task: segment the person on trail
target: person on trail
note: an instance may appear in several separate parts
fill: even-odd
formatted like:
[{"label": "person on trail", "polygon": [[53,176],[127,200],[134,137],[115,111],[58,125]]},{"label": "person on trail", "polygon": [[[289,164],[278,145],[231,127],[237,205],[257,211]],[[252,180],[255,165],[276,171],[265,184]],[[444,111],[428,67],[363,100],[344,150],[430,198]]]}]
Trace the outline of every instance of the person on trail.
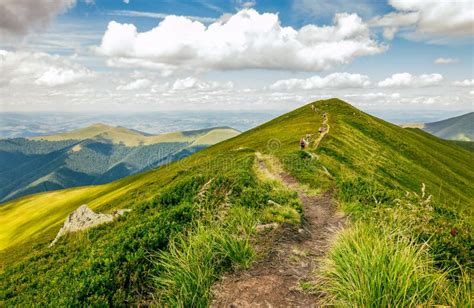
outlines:
[{"label": "person on trail", "polygon": [[301,150],[304,150],[306,145],[306,142],[304,138],[301,138],[300,142]]}]

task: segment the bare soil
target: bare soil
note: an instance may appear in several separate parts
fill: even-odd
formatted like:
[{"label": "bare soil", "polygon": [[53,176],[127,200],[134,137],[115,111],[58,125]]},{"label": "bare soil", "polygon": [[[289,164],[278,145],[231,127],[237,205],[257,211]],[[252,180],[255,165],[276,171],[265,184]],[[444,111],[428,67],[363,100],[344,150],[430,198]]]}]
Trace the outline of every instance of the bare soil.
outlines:
[{"label": "bare soil", "polygon": [[[295,179],[285,172],[275,175],[286,185],[297,192],[304,208],[304,218],[302,228],[281,227],[269,233],[260,236],[258,250],[263,254],[249,270],[234,272],[225,277],[215,285],[213,289],[214,298],[211,307],[317,307],[321,306],[323,294],[318,291],[315,271],[319,267],[321,258],[327,251],[330,239],[334,232],[342,226],[345,220],[344,216],[336,211],[331,192],[316,196],[309,196]],[[265,168],[264,172],[269,172],[264,162],[259,160],[258,165],[261,169]]]}]

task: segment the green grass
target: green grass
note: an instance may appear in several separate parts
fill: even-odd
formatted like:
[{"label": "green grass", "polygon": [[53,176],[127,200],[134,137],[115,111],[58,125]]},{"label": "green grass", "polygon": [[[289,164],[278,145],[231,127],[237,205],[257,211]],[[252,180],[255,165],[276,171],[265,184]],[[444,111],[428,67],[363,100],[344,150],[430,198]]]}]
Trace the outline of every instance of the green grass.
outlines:
[{"label": "green grass", "polygon": [[359,223],[340,233],[326,260],[322,270],[322,276],[324,280],[323,290],[329,294],[329,303],[339,307],[405,307],[447,305],[455,307],[468,307],[472,306],[469,277],[457,285],[448,278],[448,274],[434,268],[433,263],[426,246],[419,245],[389,228],[385,228],[381,225],[364,224]]},{"label": "green grass", "polygon": [[178,236],[170,244],[168,250],[161,253],[157,256],[158,260],[155,264],[160,274],[154,278],[157,285],[157,297],[161,298],[160,305],[176,307],[205,307],[209,302],[211,296],[210,288],[222,272],[230,267],[248,268],[253,260],[254,254],[248,235],[234,235],[224,232],[220,228],[200,226],[190,234]]},{"label": "green grass", "polygon": [[462,141],[452,140],[453,143],[471,152],[474,152],[474,141]]},{"label": "green grass", "polygon": [[[398,223],[406,222],[419,227],[403,232],[404,241],[385,243],[389,252],[393,245],[402,252],[417,252],[420,244],[427,242],[430,248],[419,254],[412,254],[430,277],[451,277],[445,282],[451,292],[443,297],[446,303],[457,289],[451,283],[463,275],[448,269],[458,262],[465,269],[473,258],[472,216],[474,171],[467,167],[474,155],[450,142],[441,140],[419,130],[407,130],[367,115],[341,101],[333,99],[315,103],[319,113],[314,113],[308,105],[170,165],[108,184],[41,194],[8,202],[0,207],[0,217],[9,227],[0,224],[1,261],[4,265],[0,286],[0,305],[45,305],[60,306],[83,305],[135,305],[140,303],[178,305],[206,305],[209,300],[209,287],[223,272],[250,265],[253,259],[251,242],[254,226],[259,223],[274,221],[298,223],[302,210],[296,194],[256,171],[255,164],[256,153],[279,159],[283,167],[311,191],[333,190],[343,209],[362,226],[369,226],[377,218],[391,227],[385,232],[392,235]],[[85,203],[101,213],[120,208],[131,208],[131,212],[112,223],[64,237],[51,249],[47,248],[69,212]],[[317,150],[308,149],[316,158],[299,153],[300,136],[316,132],[321,124],[323,111],[328,114],[331,129]],[[429,208],[413,212],[414,201],[399,202],[406,192],[418,192],[425,182],[427,195],[433,195]],[[369,258],[368,252],[383,244],[380,237],[363,243],[361,258]],[[430,298],[443,298],[437,293],[424,293],[418,297],[416,304],[423,304]],[[389,268],[388,276],[405,274]],[[465,284],[458,284],[461,298]],[[269,200],[279,203],[281,207],[270,205]],[[422,224],[424,215],[429,215],[429,220]],[[456,228],[456,237],[450,234]],[[412,282],[428,281],[432,278]]]},{"label": "green grass", "polygon": [[295,225],[299,225],[301,222],[301,217],[297,210],[293,207],[287,206],[274,206],[265,208],[262,214],[262,222],[266,223],[275,222],[282,224]]}]

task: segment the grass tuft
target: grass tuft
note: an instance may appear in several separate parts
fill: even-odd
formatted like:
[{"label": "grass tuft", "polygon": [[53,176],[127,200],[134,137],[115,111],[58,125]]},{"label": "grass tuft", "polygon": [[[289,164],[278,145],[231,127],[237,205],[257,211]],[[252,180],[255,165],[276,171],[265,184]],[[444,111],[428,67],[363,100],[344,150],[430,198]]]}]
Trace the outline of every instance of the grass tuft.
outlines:
[{"label": "grass tuft", "polygon": [[426,245],[419,245],[405,237],[401,236],[399,232],[383,228],[379,225],[363,223],[357,223],[353,226],[341,232],[337,237],[334,245],[324,263],[321,273],[323,280],[323,289],[329,296],[329,303],[338,306],[379,307],[403,307],[441,305],[461,306],[468,303],[472,304],[470,297],[471,287],[468,279],[464,278],[457,285],[447,278],[448,273],[435,269]]},{"label": "grass tuft", "polygon": [[301,216],[295,208],[288,206],[274,206],[265,208],[262,212],[262,216],[261,221],[264,223],[276,222],[282,224],[287,224],[296,226],[301,223]]},{"label": "grass tuft", "polygon": [[211,298],[210,287],[218,278],[220,273],[233,267],[248,268],[255,257],[248,237],[232,235],[217,227],[203,226],[198,226],[195,230],[186,235],[180,235],[170,242],[169,249],[158,254],[156,265],[159,275],[154,278],[160,300],[159,304],[176,307],[202,307],[207,306]]}]

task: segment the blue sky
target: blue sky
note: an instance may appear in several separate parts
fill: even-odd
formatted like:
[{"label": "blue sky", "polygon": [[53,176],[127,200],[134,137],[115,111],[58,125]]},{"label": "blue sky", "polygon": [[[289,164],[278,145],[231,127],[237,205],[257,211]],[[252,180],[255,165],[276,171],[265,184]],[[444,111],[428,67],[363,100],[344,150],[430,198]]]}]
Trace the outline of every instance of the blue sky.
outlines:
[{"label": "blue sky", "polygon": [[[219,110],[290,109],[315,99],[336,96],[347,100],[365,110],[398,110],[402,111],[445,110],[472,111],[474,94],[473,49],[474,8],[470,1],[414,0],[364,1],[321,0],[253,1],[221,1],[205,0],[183,1],[163,0],[159,1],[131,0],[127,3],[117,0],[54,0],[50,2],[39,0],[34,8],[29,0],[17,0],[22,9],[0,5],[0,9],[17,16],[20,23],[0,23],[0,68],[6,73],[0,79],[1,111],[65,110],[181,110],[206,109]],[[30,9],[35,13],[32,19],[24,19],[20,12]],[[168,15],[185,16],[174,20]],[[226,41],[214,44],[213,39]]]}]

